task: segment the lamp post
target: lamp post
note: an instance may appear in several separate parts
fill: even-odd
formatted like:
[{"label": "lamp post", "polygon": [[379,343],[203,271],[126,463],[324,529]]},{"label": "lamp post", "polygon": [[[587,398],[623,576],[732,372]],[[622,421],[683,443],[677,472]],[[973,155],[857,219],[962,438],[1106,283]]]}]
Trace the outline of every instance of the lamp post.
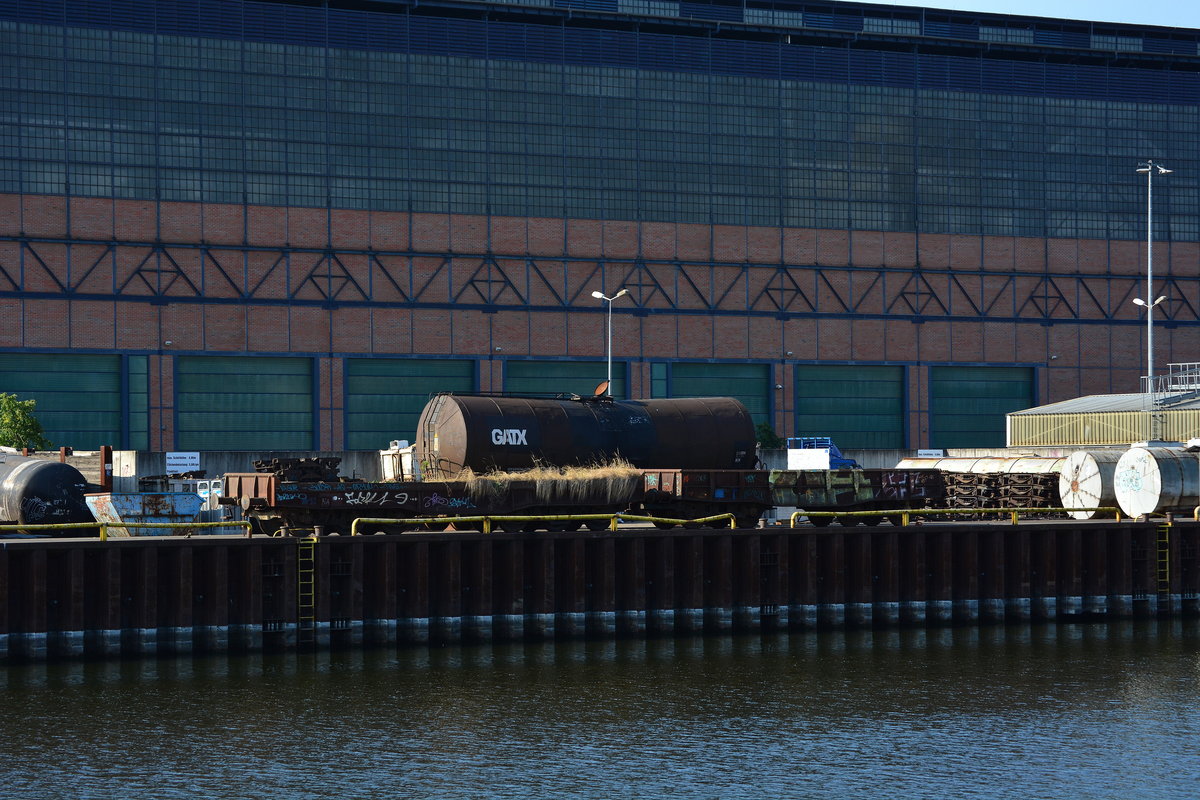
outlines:
[{"label": "lamp post", "polygon": [[612,373],[612,303],[617,299],[628,294],[628,290],[623,288],[611,297],[605,295],[599,291],[593,291],[592,296],[607,303],[607,340],[606,355],[607,369],[606,392],[610,397],[612,389],[611,385]]},{"label": "lamp post", "polygon": [[1165,296],[1160,296],[1154,299],[1153,286],[1152,248],[1153,241],[1152,222],[1152,184],[1154,174],[1165,175],[1173,171],[1149,160],[1138,167],[1137,172],[1146,174],[1147,180],[1147,269],[1146,298],[1133,298],[1134,304],[1144,307],[1146,312],[1147,378],[1146,392],[1154,393],[1153,345],[1153,308],[1165,300]]}]

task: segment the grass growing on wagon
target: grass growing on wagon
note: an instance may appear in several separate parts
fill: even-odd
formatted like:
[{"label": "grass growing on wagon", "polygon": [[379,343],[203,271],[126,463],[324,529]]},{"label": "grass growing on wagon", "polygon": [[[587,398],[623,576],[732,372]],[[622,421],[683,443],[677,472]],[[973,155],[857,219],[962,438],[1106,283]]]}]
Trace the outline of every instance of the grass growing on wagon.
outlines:
[{"label": "grass growing on wagon", "polygon": [[609,463],[587,466],[555,467],[543,464],[528,470],[508,472],[492,472],[478,475],[468,469],[460,473],[455,479],[466,483],[469,496],[476,500],[506,491],[508,484],[516,482],[532,482],[537,500],[548,503],[567,501],[583,505],[617,503],[631,498],[641,480],[641,472],[623,460],[615,460]]}]

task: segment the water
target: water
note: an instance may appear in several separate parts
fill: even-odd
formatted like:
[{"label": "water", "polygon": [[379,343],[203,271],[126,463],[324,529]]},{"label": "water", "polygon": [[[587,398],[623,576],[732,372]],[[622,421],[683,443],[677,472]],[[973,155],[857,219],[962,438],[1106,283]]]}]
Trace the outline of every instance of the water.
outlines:
[{"label": "water", "polygon": [[5,758],[0,768],[2,798],[579,798],[1193,798],[1200,795],[1200,621],[1175,622],[813,634],[760,637],[494,646],[0,667],[0,730]]}]

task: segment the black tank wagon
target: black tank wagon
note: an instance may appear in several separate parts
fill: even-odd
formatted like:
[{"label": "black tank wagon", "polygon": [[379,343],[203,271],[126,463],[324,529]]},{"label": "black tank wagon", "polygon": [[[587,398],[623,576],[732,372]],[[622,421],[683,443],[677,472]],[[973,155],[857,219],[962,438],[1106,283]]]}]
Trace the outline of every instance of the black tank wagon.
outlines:
[{"label": "black tank wagon", "polygon": [[[752,526],[771,503],[768,473],[753,469],[757,459],[752,418],[744,405],[734,398],[708,398],[622,401],[604,397],[547,398],[441,394],[433,396],[421,415],[417,440],[418,480],[363,483],[339,477],[336,463],[256,463],[257,473],[226,474],[223,504],[239,504],[258,532],[320,527],[345,533],[355,517],[403,519],[509,515],[546,516],[639,512],[672,519],[689,519],[732,512],[741,526]],[[512,522],[519,529],[564,529],[569,523],[557,520],[545,525]],[[549,467],[551,474],[525,479],[526,470]],[[597,528],[606,524],[600,520],[572,523]],[[584,467],[559,475],[554,470]]]},{"label": "black tank wagon", "polygon": [[540,398],[501,396],[438,394],[426,406],[418,422],[417,455],[425,479],[453,478],[466,468],[478,473],[527,469],[542,465],[562,467],[607,463],[619,458],[640,469],[753,469],[756,463],[754,421],[741,401],[726,397],[673,399],[617,400],[607,397]]}]

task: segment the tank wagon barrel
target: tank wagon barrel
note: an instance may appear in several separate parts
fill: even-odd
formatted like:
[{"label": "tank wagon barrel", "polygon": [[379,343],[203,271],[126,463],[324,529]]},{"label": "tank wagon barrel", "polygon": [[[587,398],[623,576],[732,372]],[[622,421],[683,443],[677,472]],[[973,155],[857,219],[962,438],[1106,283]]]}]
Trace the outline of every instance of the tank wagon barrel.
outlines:
[{"label": "tank wagon barrel", "polygon": [[64,463],[5,453],[0,453],[0,521],[27,525],[94,522],[94,517],[85,504],[87,480],[76,468]]},{"label": "tank wagon barrel", "polygon": [[545,464],[561,467],[607,463],[619,458],[638,468],[699,469],[752,469],[756,462],[754,422],[744,404],[733,398],[710,398],[619,400],[603,397],[541,398],[442,394],[430,399],[418,422],[417,456],[425,477],[451,479],[466,468],[478,473],[525,469]]}]

